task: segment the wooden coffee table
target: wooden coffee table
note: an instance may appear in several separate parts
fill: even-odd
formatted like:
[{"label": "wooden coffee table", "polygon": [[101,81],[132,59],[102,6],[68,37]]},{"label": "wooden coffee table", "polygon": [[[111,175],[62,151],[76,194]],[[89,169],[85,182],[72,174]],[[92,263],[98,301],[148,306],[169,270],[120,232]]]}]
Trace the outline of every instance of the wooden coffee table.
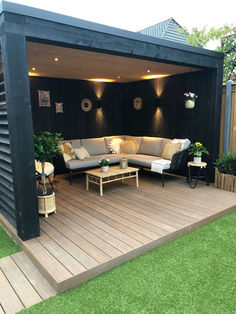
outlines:
[{"label": "wooden coffee table", "polygon": [[86,190],[89,190],[89,183],[92,183],[100,186],[100,196],[103,196],[103,185],[111,182],[120,181],[124,182],[125,179],[134,178],[136,178],[136,186],[139,187],[138,174],[139,169],[138,168],[128,167],[124,169],[120,169],[120,166],[111,166],[113,167],[109,167],[109,171],[106,173],[102,172],[100,168],[91,170],[85,171],[86,175]]}]

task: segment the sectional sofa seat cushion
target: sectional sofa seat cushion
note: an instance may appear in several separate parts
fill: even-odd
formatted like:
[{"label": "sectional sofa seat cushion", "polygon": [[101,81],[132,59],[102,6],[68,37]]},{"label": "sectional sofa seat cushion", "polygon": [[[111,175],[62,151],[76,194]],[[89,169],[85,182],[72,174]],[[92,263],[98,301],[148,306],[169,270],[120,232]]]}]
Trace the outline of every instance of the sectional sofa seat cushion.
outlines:
[{"label": "sectional sofa seat cushion", "polygon": [[140,146],[143,138],[142,136],[132,136],[126,135],[125,138],[125,140],[130,141],[130,140],[135,141],[136,141],[137,145],[137,151],[135,152],[139,153]]},{"label": "sectional sofa seat cushion", "polygon": [[85,148],[86,148],[90,156],[94,156],[104,154],[108,153],[107,152],[105,144],[104,137],[100,137],[102,138],[95,138],[81,139],[81,145]]},{"label": "sectional sofa seat cushion", "polygon": [[143,137],[139,150],[139,153],[142,154],[157,156],[159,156],[161,155],[162,145],[162,138],[154,137]]},{"label": "sectional sofa seat cushion", "polygon": [[107,158],[109,159],[109,163],[110,165],[114,164],[119,163],[121,156],[122,155],[102,154],[104,155],[91,156],[88,158],[84,160],[80,160],[76,159],[74,160],[70,160],[67,162],[66,163],[66,168],[72,170],[84,169],[92,167],[98,167],[99,165],[99,160],[103,158]]},{"label": "sectional sofa seat cushion", "polygon": [[182,144],[180,142],[176,143],[167,142],[164,147],[162,153],[161,157],[164,159],[171,160],[174,154],[178,152],[179,151],[180,151]]},{"label": "sectional sofa seat cushion", "polygon": [[127,140],[123,141],[120,145],[120,152],[123,154],[136,154],[138,147],[138,145],[136,141],[130,140]]},{"label": "sectional sofa seat cushion", "polygon": [[89,153],[88,153],[87,149],[82,146],[79,148],[74,148],[73,151],[77,159],[82,160],[84,160],[90,157]]},{"label": "sectional sofa seat cushion", "polygon": [[104,137],[105,141],[106,149],[107,153],[110,153],[110,144],[113,139],[118,138],[122,139],[123,140],[125,139],[123,135],[118,135],[114,136],[110,136]]},{"label": "sectional sofa seat cushion", "polygon": [[129,164],[134,165],[140,166],[142,167],[151,168],[151,166],[152,162],[157,160],[161,159],[160,157],[148,155],[142,154],[129,154],[131,155],[127,155],[128,161]]},{"label": "sectional sofa seat cushion", "polygon": [[124,140],[120,138],[116,138],[112,139],[112,140],[109,145],[109,149],[111,153],[116,154],[120,154],[120,146]]}]

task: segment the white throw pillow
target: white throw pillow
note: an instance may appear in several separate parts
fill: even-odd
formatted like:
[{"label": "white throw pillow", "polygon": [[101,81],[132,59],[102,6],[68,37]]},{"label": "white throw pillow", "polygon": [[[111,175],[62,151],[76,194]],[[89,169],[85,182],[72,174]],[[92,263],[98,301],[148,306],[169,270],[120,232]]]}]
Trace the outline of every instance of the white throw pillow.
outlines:
[{"label": "white throw pillow", "polygon": [[82,160],[84,160],[90,157],[89,153],[88,153],[87,149],[82,146],[80,148],[76,149],[73,150],[74,153],[77,159]]},{"label": "white throw pillow", "polygon": [[112,140],[109,145],[109,150],[110,148],[111,153],[116,154],[120,154],[120,144],[125,140],[118,138],[116,138]]},{"label": "white throw pillow", "polygon": [[191,143],[189,139],[185,138],[187,139],[174,139],[170,142],[175,144],[180,143],[181,143],[181,149],[180,149],[181,151],[188,148],[190,144]]}]

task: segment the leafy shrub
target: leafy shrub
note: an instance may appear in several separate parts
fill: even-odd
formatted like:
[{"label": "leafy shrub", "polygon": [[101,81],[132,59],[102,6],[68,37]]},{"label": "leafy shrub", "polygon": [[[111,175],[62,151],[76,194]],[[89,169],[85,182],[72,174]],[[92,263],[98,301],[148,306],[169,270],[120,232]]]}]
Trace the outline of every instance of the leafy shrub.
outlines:
[{"label": "leafy shrub", "polygon": [[222,156],[218,159],[217,159],[215,163],[215,167],[219,170],[219,172],[226,174],[236,175],[236,154],[234,153],[224,153],[226,154],[222,154]]}]

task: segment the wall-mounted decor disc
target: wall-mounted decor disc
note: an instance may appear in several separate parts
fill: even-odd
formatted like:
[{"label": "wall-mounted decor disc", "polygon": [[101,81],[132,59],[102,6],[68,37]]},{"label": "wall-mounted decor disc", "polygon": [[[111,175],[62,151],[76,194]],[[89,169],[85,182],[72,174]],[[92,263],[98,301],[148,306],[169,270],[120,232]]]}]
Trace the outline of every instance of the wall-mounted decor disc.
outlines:
[{"label": "wall-mounted decor disc", "polygon": [[86,98],[82,100],[81,103],[81,107],[84,112],[87,112],[91,110],[92,108],[92,103],[90,99]]},{"label": "wall-mounted decor disc", "polygon": [[142,108],[142,98],[140,97],[136,97],[134,100],[134,109],[137,110],[141,110]]}]

